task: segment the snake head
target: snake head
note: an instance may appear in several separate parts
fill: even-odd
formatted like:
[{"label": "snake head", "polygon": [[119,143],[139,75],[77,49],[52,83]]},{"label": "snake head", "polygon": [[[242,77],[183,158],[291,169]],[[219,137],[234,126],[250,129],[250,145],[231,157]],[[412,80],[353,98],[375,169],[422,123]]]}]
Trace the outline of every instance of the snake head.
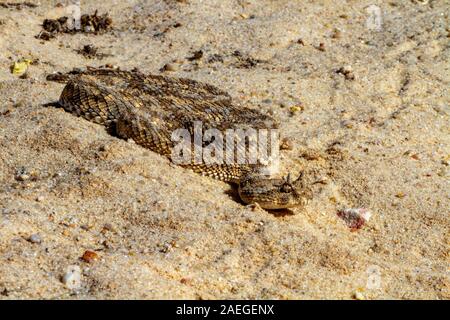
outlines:
[{"label": "snake head", "polygon": [[255,176],[242,180],[239,186],[239,195],[244,202],[250,204],[257,203],[261,207],[265,209],[283,209],[304,206],[312,197],[312,190],[306,184],[303,173],[295,180],[293,182],[290,174],[282,179],[272,179]]},{"label": "snake head", "polygon": [[284,182],[280,188],[280,193],[284,193],[288,195],[287,200],[289,207],[304,206],[308,201],[312,199],[312,191],[305,180],[304,174],[302,171],[299,176],[296,180],[292,181],[290,173],[284,178]]}]

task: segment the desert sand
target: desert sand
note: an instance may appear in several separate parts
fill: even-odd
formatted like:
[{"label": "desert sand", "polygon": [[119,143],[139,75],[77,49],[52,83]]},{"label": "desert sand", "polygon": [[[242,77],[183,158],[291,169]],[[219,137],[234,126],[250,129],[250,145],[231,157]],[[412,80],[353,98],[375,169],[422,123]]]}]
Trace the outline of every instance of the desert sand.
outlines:
[{"label": "desert sand", "polygon": [[[109,13],[113,29],[100,33],[58,34],[50,40],[38,39],[44,18],[53,19],[70,14],[70,1],[40,0],[37,6],[0,6],[0,299],[425,299],[449,299],[449,167],[450,155],[449,109],[450,54],[449,3],[445,1],[359,1],[215,0],[81,1],[80,13]],[[305,172],[323,182],[314,186],[314,198],[305,208],[273,213],[240,203],[234,187],[173,165],[170,161],[131,142],[109,135],[103,127],[46,104],[57,101],[64,85],[46,81],[46,74],[105,64],[128,70],[137,68],[143,72],[189,78],[213,84],[229,92],[236,102],[272,115],[281,121],[281,134],[290,139],[293,149],[283,150],[281,174]],[[371,212],[371,218],[358,230],[351,230],[337,212],[350,208],[362,208]],[[11,67],[23,58],[31,61],[25,74],[13,74]],[[97,55],[84,55],[79,52],[88,44],[97,47]]]}]

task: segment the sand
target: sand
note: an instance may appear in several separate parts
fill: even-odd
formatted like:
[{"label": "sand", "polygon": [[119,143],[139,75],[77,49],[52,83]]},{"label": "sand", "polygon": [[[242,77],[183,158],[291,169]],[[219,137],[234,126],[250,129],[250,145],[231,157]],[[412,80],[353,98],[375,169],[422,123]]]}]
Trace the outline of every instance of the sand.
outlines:
[{"label": "sand", "polygon": [[[102,34],[60,34],[48,41],[36,39],[44,19],[67,15],[67,1],[39,1],[38,7],[0,8],[0,299],[355,299],[449,299],[449,164],[450,158],[449,109],[449,4],[445,1],[252,1],[211,0],[161,1],[81,1],[81,13],[110,13],[114,29]],[[107,64],[151,73],[190,78],[213,84],[229,92],[237,102],[273,115],[282,122],[281,134],[291,139],[294,149],[283,151],[281,174],[305,172],[323,182],[314,186],[314,198],[305,208],[278,213],[242,205],[232,186],[172,165],[168,160],[133,143],[109,135],[102,127],[45,104],[57,100],[63,85],[46,81],[46,74],[88,66],[99,66]],[[336,213],[344,208],[362,208],[371,212],[371,219],[358,231],[352,231]],[[24,58],[33,61],[24,77],[11,73],[11,65]],[[76,51],[91,43],[105,56],[88,58]],[[202,56],[190,59],[200,49]]]}]

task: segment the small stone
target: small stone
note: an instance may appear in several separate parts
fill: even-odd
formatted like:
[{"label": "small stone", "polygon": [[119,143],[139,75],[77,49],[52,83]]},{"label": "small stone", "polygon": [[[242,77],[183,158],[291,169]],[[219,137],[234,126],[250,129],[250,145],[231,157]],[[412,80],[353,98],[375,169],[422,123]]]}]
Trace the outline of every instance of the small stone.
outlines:
[{"label": "small stone", "polygon": [[98,254],[96,252],[88,250],[86,250],[81,258],[84,262],[90,263],[98,259]]},{"label": "small stone", "polygon": [[103,227],[102,232],[110,231],[113,232],[114,230],[114,226],[113,228],[112,224],[108,223],[105,223]]},{"label": "small stone", "polygon": [[286,137],[287,138],[283,138],[280,144],[280,150],[293,150],[293,143],[291,139]]},{"label": "small stone", "polygon": [[368,222],[371,216],[371,212],[368,210],[364,208],[349,208],[347,209],[343,209],[338,211],[337,215],[344,221],[351,230],[351,231],[355,231],[361,228],[367,222]]},{"label": "small stone", "polygon": [[358,291],[353,294],[354,299],[359,300],[364,300],[365,298],[363,294],[360,292]]},{"label": "small stone", "polygon": [[70,265],[67,269],[66,273],[64,274],[62,278],[62,282],[66,285],[66,287],[72,290],[76,290],[80,288],[81,286],[81,271],[79,266],[75,265]]},{"label": "small stone", "polygon": [[28,241],[32,243],[39,244],[43,241],[42,240],[39,234],[33,234],[29,237]]},{"label": "small stone", "polygon": [[353,125],[351,121],[347,120],[346,120],[342,122],[342,124],[345,128],[349,128],[349,129],[353,128]]},{"label": "small stone", "polygon": [[320,154],[320,152],[313,150],[306,150],[301,154],[301,158],[302,157],[309,161],[313,161],[318,160],[324,157]]},{"label": "small stone", "polygon": [[342,32],[338,29],[334,29],[332,35],[331,33],[331,37],[334,39],[338,39],[341,38]]},{"label": "small stone", "polygon": [[301,105],[293,105],[295,106],[291,106],[289,109],[289,110],[292,114],[296,113],[300,111],[303,111],[303,106]]},{"label": "small stone", "polygon": [[21,181],[25,181],[30,179],[30,176],[26,174],[21,174],[17,176],[16,175],[16,180]]},{"label": "small stone", "polygon": [[40,195],[38,196],[34,199],[38,202],[40,202],[44,201],[45,197],[44,199],[44,196]]},{"label": "small stone", "polygon": [[324,43],[320,43],[318,47],[317,48],[318,50],[323,52],[326,51],[325,46],[325,44]]},{"label": "small stone", "polygon": [[84,224],[80,226],[81,229],[87,231],[91,230],[92,228],[92,226],[90,225]]},{"label": "small stone", "polygon": [[21,79],[28,79],[30,78],[28,70],[27,71],[18,77]]},{"label": "small stone", "polygon": [[351,67],[352,66],[344,66],[340,68],[336,71],[336,73],[344,75],[345,79],[348,80],[354,80],[355,78],[355,76]]},{"label": "small stone", "polygon": [[177,71],[178,69],[178,65],[173,63],[167,63],[169,64],[165,64],[161,69],[162,72],[167,72],[165,71],[172,72]]},{"label": "small stone", "polygon": [[405,193],[401,192],[398,192],[395,196],[398,198],[404,198],[405,197]]}]

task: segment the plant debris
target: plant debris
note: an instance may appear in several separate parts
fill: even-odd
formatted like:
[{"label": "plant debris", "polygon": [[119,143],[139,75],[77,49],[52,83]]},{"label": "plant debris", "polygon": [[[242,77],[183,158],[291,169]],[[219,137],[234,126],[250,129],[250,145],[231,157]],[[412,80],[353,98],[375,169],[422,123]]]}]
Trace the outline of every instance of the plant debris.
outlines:
[{"label": "plant debris", "polygon": [[74,50],[79,54],[80,54],[89,59],[95,58],[102,59],[105,57],[110,56],[109,54],[102,53],[98,52],[98,48],[96,46],[89,44],[88,45],[84,45],[81,49]]},{"label": "plant debris", "polygon": [[82,15],[79,21],[77,21],[73,18],[69,18],[65,16],[61,17],[57,19],[45,19],[42,24],[43,30],[35,38],[46,40],[50,40],[60,33],[92,33],[97,34],[105,32],[111,29],[112,24],[112,20],[107,13],[101,15],[97,15],[97,9],[93,15],[85,14]]},{"label": "plant debris", "polygon": [[218,62],[223,63],[224,61],[224,59],[222,55],[218,54],[213,54],[209,56],[207,60],[207,63],[214,63]]},{"label": "plant debris", "polygon": [[17,75],[21,75],[25,73],[28,69],[28,67],[31,63],[32,65],[32,60],[28,59],[22,59],[22,60],[15,62],[11,67],[11,73]]},{"label": "plant debris", "polygon": [[240,68],[249,69],[254,67],[263,62],[262,60],[253,58],[253,57],[246,55],[245,55],[238,50],[235,50],[232,55],[237,59],[237,62],[233,64],[236,68]]},{"label": "plant debris", "polygon": [[201,59],[203,56],[203,51],[201,50],[197,50],[199,51],[195,51],[192,56],[187,58],[187,60],[192,61]]}]

